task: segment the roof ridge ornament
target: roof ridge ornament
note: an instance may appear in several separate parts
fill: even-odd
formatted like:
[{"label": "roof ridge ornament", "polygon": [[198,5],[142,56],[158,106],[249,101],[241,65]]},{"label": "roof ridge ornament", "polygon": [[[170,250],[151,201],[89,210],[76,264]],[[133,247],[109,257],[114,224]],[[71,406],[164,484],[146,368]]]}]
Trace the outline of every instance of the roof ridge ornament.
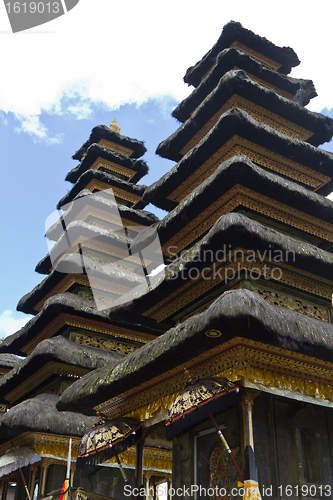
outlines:
[{"label": "roof ridge ornament", "polygon": [[119,134],[120,134],[121,127],[119,127],[117,123],[116,118],[114,118],[112,123],[111,123],[109,128],[113,131]]}]

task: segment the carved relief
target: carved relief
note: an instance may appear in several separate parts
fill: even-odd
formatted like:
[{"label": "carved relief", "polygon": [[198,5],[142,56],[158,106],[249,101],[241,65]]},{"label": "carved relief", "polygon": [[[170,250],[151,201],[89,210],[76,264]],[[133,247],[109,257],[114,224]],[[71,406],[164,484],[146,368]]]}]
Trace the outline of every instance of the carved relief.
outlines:
[{"label": "carved relief", "polygon": [[184,155],[199,143],[213,127],[217,122],[224,112],[232,108],[236,107],[245,111],[255,119],[291,137],[306,141],[314,134],[312,132],[256,104],[236,94],[234,94],[205,124],[179,152],[179,153]]},{"label": "carved relief", "polygon": [[288,295],[270,289],[262,288],[256,285],[252,285],[251,289],[257,293],[269,303],[275,306],[285,307],[299,313],[324,321],[330,322],[330,318],[329,309],[319,305]]},{"label": "carved relief", "polygon": [[123,354],[128,354],[136,350],[138,346],[129,345],[119,342],[114,341],[107,339],[100,338],[93,336],[84,335],[78,333],[76,336],[76,343],[88,346],[97,348],[108,351],[112,351],[117,352]]}]

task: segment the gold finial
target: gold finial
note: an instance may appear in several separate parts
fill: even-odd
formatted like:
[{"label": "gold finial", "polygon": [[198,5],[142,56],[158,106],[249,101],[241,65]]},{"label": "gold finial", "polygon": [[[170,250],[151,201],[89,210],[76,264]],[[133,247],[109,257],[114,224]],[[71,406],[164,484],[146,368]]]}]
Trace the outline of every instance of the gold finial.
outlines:
[{"label": "gold finial", "polygon": [[112,123],[111,123],[109,128],[113,131],[119,134],[120,134],[120,132],[121,128],[117,125],[116,118],[114,118]]}]

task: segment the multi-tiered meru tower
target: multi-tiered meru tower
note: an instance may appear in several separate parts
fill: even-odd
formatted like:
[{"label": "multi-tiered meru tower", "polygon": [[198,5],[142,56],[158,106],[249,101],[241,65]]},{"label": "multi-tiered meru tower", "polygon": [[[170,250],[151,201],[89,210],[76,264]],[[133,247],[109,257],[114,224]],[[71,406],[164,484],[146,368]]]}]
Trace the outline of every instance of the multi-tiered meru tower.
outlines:
[{"label": "multi-tiered meru tower", "polygon": [[[219,375],[243,385],[241,404],[217,416],[218,422],[225,425],[225,434],[247,479],[258,480],[260,487],[269,486],[267,497],[284,498],[288,484],[296,498],[297,487],[313,485],[312,492],[319,499],[321,488],[332,483],[333,365],[331,355],[333,333],[332,318],[333,262],[333,203],[325,197],[333,188],[333,156],[317,147],[330,140],[333,133],[333,120],[303,107],[316,95],[312,82],[287,76],[299,60],[292,49],[279,47],[243,28],[239,23],[231,22],[225,26],[217,43],[196,65],[187,71],[185,81],[196,88],[172,113],[182,123],[174,134],[158,146],[157,153],[178,163],[170,171],[145,191],[143,199],[171,212],[160,223],[141,232],[132,245],[137,250],[143,249],[157,228],[167,266],[157,288],[148,294],[128,294],[128,304],[110,310],[110,318],[130,318],[144,325],[166,329],[166,333],[128,356],[113,369],[107,367],[76,382],[62,394],[58,408],[70,410],[78,406],[86,414],[97,410],[112,418],[130,414],[144,420],[158,412],[161,422],[166,419],[168,409],[188,381],[188,373],[193,380]],[[237,474],[225,458],[216,433],[208,420],[173,441],[173,485],[181,488],[196,484],[209,488],[221,476],[229,488],[237,485]]]},{"label": "multi-tiered meru tower", "polygon": [[[317,147],[330,140],[333,134],[333,120],[303,107],[316,95],[312,82],[287,76],[299,60],[292,49],[279,47],[243,28],[239,23],[231,22],[225,26],[217,43],[196,65],[187,71],[185,81],[196,88],[174,111],[174,115],[182,124],[174,134],[158,146],[158,154],[177,163],[167,174],[150,187],[128,188],[128,180],[106,181],[110,174],[93,169],[83,172],[95,159],[89,160],[95,136],[77,152],[82,165],[69,174],[76,185],[58,206],[63,206],[92,190],[111,185],[117,199],[130,202],[134,209],[140,209],[150,202],[171,212],[161,221],[150,221],[140,233],[123,236],[102,233],[112,228],[86,228],[90,221],[70,205],[68,212],[76,253],[59,257],[60,271],[52,271],[43,283],[21,301],[20,309],[40,311],[30,325],[3,344],[2,352],[32,352],[42,338],[70,332],[70,340],[84,344],[83,338],[109,340],[112,334],[128,349],[124,358],[86,375],[62,392],[56,409],[95,415],[96,409],[110,419],[129,415],[156,426],[155,444],[162,458],[167,458],[167,447],[161,434],[170,405],[189,381],[219,375],[242,384],[242,402],[216,416],[247,479],[259,480],[264,497],[285,498],[287,485],[291,487],[293,497],[299,496],[297,488],[306,486],[315,499],[327,493],[332,480],[333,437],[330,429],[333,423],[332,301],[333,281],[333,203],[324,197],[333,189],[333,156]],[[173,441],[173,485],[180,488],[197,484],[207,488],[222,479],[229,490],[237,485],[237,474],[228,461],[208,420]],[[137,277],[140,264],[133,261],[124,274],[122,288],[105,288],[105,268],[95,263],[102,258],[114,263],[129,240],[133,255],[140,254],[151,242],[157,229],[167,268],[154,280],[155,288],[148,293],[146,283]],[[107,314],[95,311],[87,284],[65,272],[68,264],[80,268],[82,244],[91,257],[91,271],[96,268],[97,298],[110,307]],[[68,328],[56,331],[56,313],[69,317],[75,312],[80,329],[67,322]],[[50,230],[60,249],[63,228],[58,224]],[[49,272],[52,259],[50,254],[37,268]],[[88,333],[85,325],[99,322],[97,332]],[[120,305],[111,305],[117,294],[124,299]],[[60,291],[66,293],[50,297],[43,305],[43,298]],[[79,476],[83,486],[87,485],[87,474]],[[45,335],[45,326],[50,317],[53,323]],[[102,137],[115,144],[115,138]],[[111,491],[110,479],[104,478]],[[137,285],[133,294],[133,279]]]},{"label": "multi-tiered meru tower", "polygon": [[[65,472],[65,461],[70,436],[73,440],[72,483],[78,446],[81,436],[90,429],[96,421],[95,417],[57,412],[55,405],[64,389],[76,379],[96,368],[100,368],[109,363],[113,364],[160,334],[162,330],[142,326],[131,321],[109,320],[108,307],[123,294],[145,282],[140,258],[129,254],[128,250],[133,239],[143,228],[159,221],[156,216],[142,209],[147,204],[141,200],[146,186],[136,184],[148,171],[146,163],[139,159],[146,151],[142,142],[120,135],[120,129],[114,120],[110,127],[100,126],[94,128],[89,139],[73,156],[79,163],[66,177],[74,186],[58,204],[61,218],[47,230],[47,237],[55,243],[48,255],[37,264],[36,271],[47,277],[20,301],[16,309],[35,316],[25,327],[1,343],[0,362],[3,374],[0,378],[0,393],[3,412],[9,408],[3,416],[0,426],[0,455],[10,452],[13,447],[20,447],[19,454],[25,461],[24,473],[31,496],[43,497],[50,492],[61,488]],[[105,468],[95,467],[94,474],[83,485],[90,491],[109,497],[117,495],[117,489],[122,488],[119,470],[107,473]],[[2,487],[2,500],[9,499],[15,494],[16,500],[26,496],[15,463],[12,468],[0,469],[0,480]],[[152,447],[146,449],[145,467],[150,473],[171,471],[171,450],[167,450],[161,453]],[[124,460],[125,464],[133,469],[135,454],[132,449]],[[19,362],[15,355],[27,357]],[[80,477],[73,484],[80,485]],[[9,486],[16,483],[16,489]]]}]

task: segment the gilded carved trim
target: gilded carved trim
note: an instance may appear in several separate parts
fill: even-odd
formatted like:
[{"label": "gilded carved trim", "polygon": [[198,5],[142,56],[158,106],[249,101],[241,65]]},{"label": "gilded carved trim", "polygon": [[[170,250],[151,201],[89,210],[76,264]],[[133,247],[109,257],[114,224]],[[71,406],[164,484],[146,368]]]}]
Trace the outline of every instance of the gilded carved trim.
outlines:
[{"label": "gilded carved trim", "polygon": [[310,302],[288,294],[286,294],[276,290],[260,286],[255,283],[251,283],[251,290],[259,295],[272,305],[280,307],[284,307],[294,311],[322,321],[330,322],[330,317],[329,308]]},{"label": "gilded carved trim", "polygon": [[125,147],[105,139],[101,139],[98,143],[103,148],[111,150],[111,151],[119,153],[125,156],[130,157],[134,150]]},{"label": "gilded carved trim", "polygon": [[260,62],[272,69],[277,71],[281,66],[281,64],[256,51],[237,41],[234,41],[230,46],[230,48],[234,48],[249,55]]},{"label": "gilded carved trim", "polygon": [[90,336],[77,333],[76,336],[76,343],[83,345],[97,348],[108,351],[117,352],[123,354],[128,354],[135,351],[140,346],[128,345],[122,342],[118,342],[114,340],[97,337],[90,335]]},{"label": "gilded carved trim", "polygon": [[253,162],[276,173],[283,175],[297,182],[305,185],[315,191],[329,182],[331,178],[307,167],[293,160],[254,143],[239,136],[234,135],[220,148],[168,196],[167,199],[179,202],[199,185],[215,172],[219,165],[229,158],[238,155],[245,155]]},{"label": "gilded carved trim", "polygon": [[144,343],[148,342],[156,337],[153,335],[138,331],[106,323],[99,322],[95,320],[91,320],[77,316],[61,313],[43,329],[29,342],[21,349],[24,353],[30,354],[41,340],[55,336],[64,326],[72,327],[80,330],[84,329],[85,330],[132,340]]},{"label": "gilded carved trim", "polygon": [[[287,99],[292,100],[294,97],[294,95],[286,91],[285,91],[278,87],[258,77],[253,75],[247,71],[246,72],[247,76],[252,80],[265,87],[269,89],[273,90],[278,94]],[[236,66],[232,69],[236,70],[243,69]]]},{"label": "gilded carved trim", "polygon": [[[249,250],[241,248],[237,248],[228,252],[228,255],[204,269],[204,275],[198,271],[197,277],[193,276],[186,280],[185,284],[143,313],[144,316],[150,317],[159,322],[171,316],[181,309],[195,300],[201,297],[210,290],[221,284],[226,283],[241,270],[261,276],[268,280],[289,286],[303,291],[312,295],[318,296],[331,302],[333,284],[331,281],[300,269],[296,269],[291,265],[279,262],[272,263],[265,257],[262,262],[252,261],[253,255]],[[281,273],[276,271],[281,269]]]},{"label": "gilded carved trim", "polygon": [[94,169],[98,170],[100,169],[104,169],[112,173],[120,174],[121,175],[125,177],[128,182],[136,173],[136,171],[134,171],[125,167],[105,159],[101,158],[97,158],[89,168],[88,170],[90,169]]},{"label": "gilded carved trim", "polygon": [[[140,232],[143,225],[137,222],[131,221],[123,217],[122,217],[121,213],[115,213],[111,210],[107,209],[103,210],[89,204],[88,199],[87,202],[84,206],[82,210],[71,219],[71,222],[78,220],[83,222],[89,220],[89,218],[97,219],[101,221],[99,226],[98,222],[94,222],[94,225],[113,231],[122,230],[130,225],[132,231],[133,230]],[[112,225],[115,226],[113,229]]]},{"label": "gilded carved trim", "polygon": [[179,152],[180,154],[184,155],[199,143],[214,126],[222,115],[223,113],[232,108],[236,107],[245,111],[255,119],[273,128],[286,135],[305,141],[309,139],[314,133],[270,111],[263,107],[235,94],[225,102],[225,103],[204,125]]},{"label": "gilded carved trim", "polygon": [[44,381],[53,375],[56,374],[62,375],[67,377],[70,376],[74,378],[79,378],[88,373],[91,370],[63,363],[57,363],[50,361],[41,368],[33,373],[30,377],[24,379],[20,384],[15,387],[15,389],[4,395],[5,399],[11,404],[18,400],[38,386]]},{"label": "gilded carved trim", "polygon": [[107,183],[94,179],[85,186],[85,189],[89,189],[92,193],[96,190],[101,191],[106,190],[112,188],[114,195],[120,199],[134,204],[141,200],[141,196],[121,189],[116,186],[111,186]]},{"label": "gilded carved trim", "polygon": [[171,239],[162,246],[162,250],[167,256],[169,247],[173,252],[177,247],[177,253],[188,246],[202,235],[212,228],[216,221],[223,215],[234,211],[240,207],[244,207],[294,228],[295,228],[329,242],[333,242],[333,224],[328,223],[301,211],[256,192],[237,183],[235,186],[204,210],[194,219],[187,224],[180,233],[175,234]]},{"label": "gilded carved trim", "polygon": [[[135,256],[129,255],[128,249],[120,242],[119,246],[117,246],[117,241],[115,240],[111,243],[107,243],[103,241],[99,237],[86,239],[86,238],[78,235],[77,239],[71,242],[71,247],[65,252],[63,252],[59,258],[66,254],[79,253],[83,249],[87,249],[94,250],[102,254],[114,257],[116,261],[120,260],[125,260],[135,264],[141,267],[141,262],[139,257]],[[59,259],[57,259],[54,263],[55,267]],[[92,259],[101,262],[104,260]],[[113,264],[117,266],[117,261]],[[124,267],[123,265],[118,267]]]},{"label": "gilded carved trim", "polygon": [[[244,376],[250,380],[273,386],[283,387],[322,399],[333,401],[333,363],[321,361],[315,358],[239,337],[237,337],[218,346],[186,363],[186,367],[193,379],[197,379],[222,375],[233,381],[239,380]],[[181,365],[130,390],[97,406],[95,409],[103,413],[109,418],[115,418],[128,414],[135,415],[136,411],[144,418],[149,418],[159,408],[168,409],[177,395],[188,383],[188,379],[184,372],[184,365]]]},{"label": "gilded carved trim", "polygon": [[40,312],[46,300],[54,295],[66,292],[70,287],[76,284],[82,285],[88,287],[90,286],[89,281],[87,276],[82,274],[64,274],[64,278],[50,291],[45,295],[43,297],[38,303],[34,305],[34,310]]}]

